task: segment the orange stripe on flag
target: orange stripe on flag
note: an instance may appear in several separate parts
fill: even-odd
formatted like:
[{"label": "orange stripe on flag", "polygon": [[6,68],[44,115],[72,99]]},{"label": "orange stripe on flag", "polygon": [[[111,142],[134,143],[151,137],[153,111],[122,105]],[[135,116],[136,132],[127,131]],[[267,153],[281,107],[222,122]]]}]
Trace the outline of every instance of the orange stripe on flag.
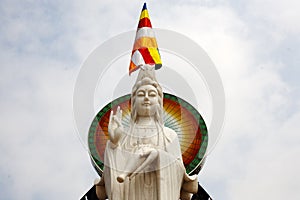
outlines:
[{"label": "orange stripe on flag", "polygon": [[129,75],[133,72],[137,70],[138,69],[140,68],[138,67],[131,61],[130,63],[129,70]]},{"label": "orange stripe on flag", "polygon": [[143,47],[150,48],[155,48],[159,47],[157,45],[156,39],[155,38],[147,37],[143,37],[139,38],[139,39],[135,41],[134,45],[133,50],[136,50]]}]

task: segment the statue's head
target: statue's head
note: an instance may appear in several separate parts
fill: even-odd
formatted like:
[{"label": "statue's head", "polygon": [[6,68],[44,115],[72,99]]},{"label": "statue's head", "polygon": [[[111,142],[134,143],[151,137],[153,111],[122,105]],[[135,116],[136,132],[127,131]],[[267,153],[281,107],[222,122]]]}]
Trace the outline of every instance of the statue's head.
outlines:
[{"label": "statue's head", "polygon": [[148,116],[153,117],[157,121],[162,124],[163,98],[163,94],[161,86],[158,83],[155,77],[155,73],[154,68],[147,65],[144,65],[140,70],[136,82],[133,87],[131,95],[131,119],[135,123],[139,116]]}]

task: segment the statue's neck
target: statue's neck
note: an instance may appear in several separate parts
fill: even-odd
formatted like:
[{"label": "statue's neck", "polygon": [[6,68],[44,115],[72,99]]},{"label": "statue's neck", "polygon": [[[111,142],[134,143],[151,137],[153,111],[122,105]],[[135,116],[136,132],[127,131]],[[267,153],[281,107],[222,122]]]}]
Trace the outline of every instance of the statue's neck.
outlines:
[{"label": "statue's neck", "polygon": [[150,116],[138,116],[137,123],[137,125],[147,126],[151,126],[156,124],[155,123],[154,117]]}]

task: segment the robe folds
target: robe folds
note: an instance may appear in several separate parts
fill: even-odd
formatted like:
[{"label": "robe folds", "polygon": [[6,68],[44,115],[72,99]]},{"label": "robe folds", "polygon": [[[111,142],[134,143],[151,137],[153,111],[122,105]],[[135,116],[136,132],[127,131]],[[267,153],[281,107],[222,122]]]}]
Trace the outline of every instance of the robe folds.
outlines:
[{"label": "robe folds", "polygon": [[[109,200],[176,200],[180,199],[185,200],[190,199],[192,193],[196,193],[198,186],[197,175],[189,176],[186,172],[183,164],[178,137],[176,133],[171,129],[164,127],[163,131],[159,131],[150,138],[147,139],[147,144],[137,145],[135,140],[131,135],[126,135],[120,139],[120,142],[116,145],[109,141],[106,146],[104,163],[105,165],[102,178],[100,182]],[[147,167],[141,172],[132,177],[127,176],[122,184],[118,182],[117,178],[120,174],[128,171],[128,162],[132,163],[138,167],[145,160],[140,155],[144,148],[154,148],[157,152],[157,157],[153,163]]]}]

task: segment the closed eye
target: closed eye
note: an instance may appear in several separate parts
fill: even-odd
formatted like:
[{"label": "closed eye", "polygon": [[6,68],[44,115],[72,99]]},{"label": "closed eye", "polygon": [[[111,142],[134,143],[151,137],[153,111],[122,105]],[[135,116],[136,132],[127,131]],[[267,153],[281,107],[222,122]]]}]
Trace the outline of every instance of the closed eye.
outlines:
[{"label": "closed eye", "polygon": [[158,93],[154,90],[150,90],[148,94],[150,96],[155,97],[157,94]]},{"label": "closed eye", "polygon": [[137,96],[145,96],[145,92],[141,91],[138,91]]}]

